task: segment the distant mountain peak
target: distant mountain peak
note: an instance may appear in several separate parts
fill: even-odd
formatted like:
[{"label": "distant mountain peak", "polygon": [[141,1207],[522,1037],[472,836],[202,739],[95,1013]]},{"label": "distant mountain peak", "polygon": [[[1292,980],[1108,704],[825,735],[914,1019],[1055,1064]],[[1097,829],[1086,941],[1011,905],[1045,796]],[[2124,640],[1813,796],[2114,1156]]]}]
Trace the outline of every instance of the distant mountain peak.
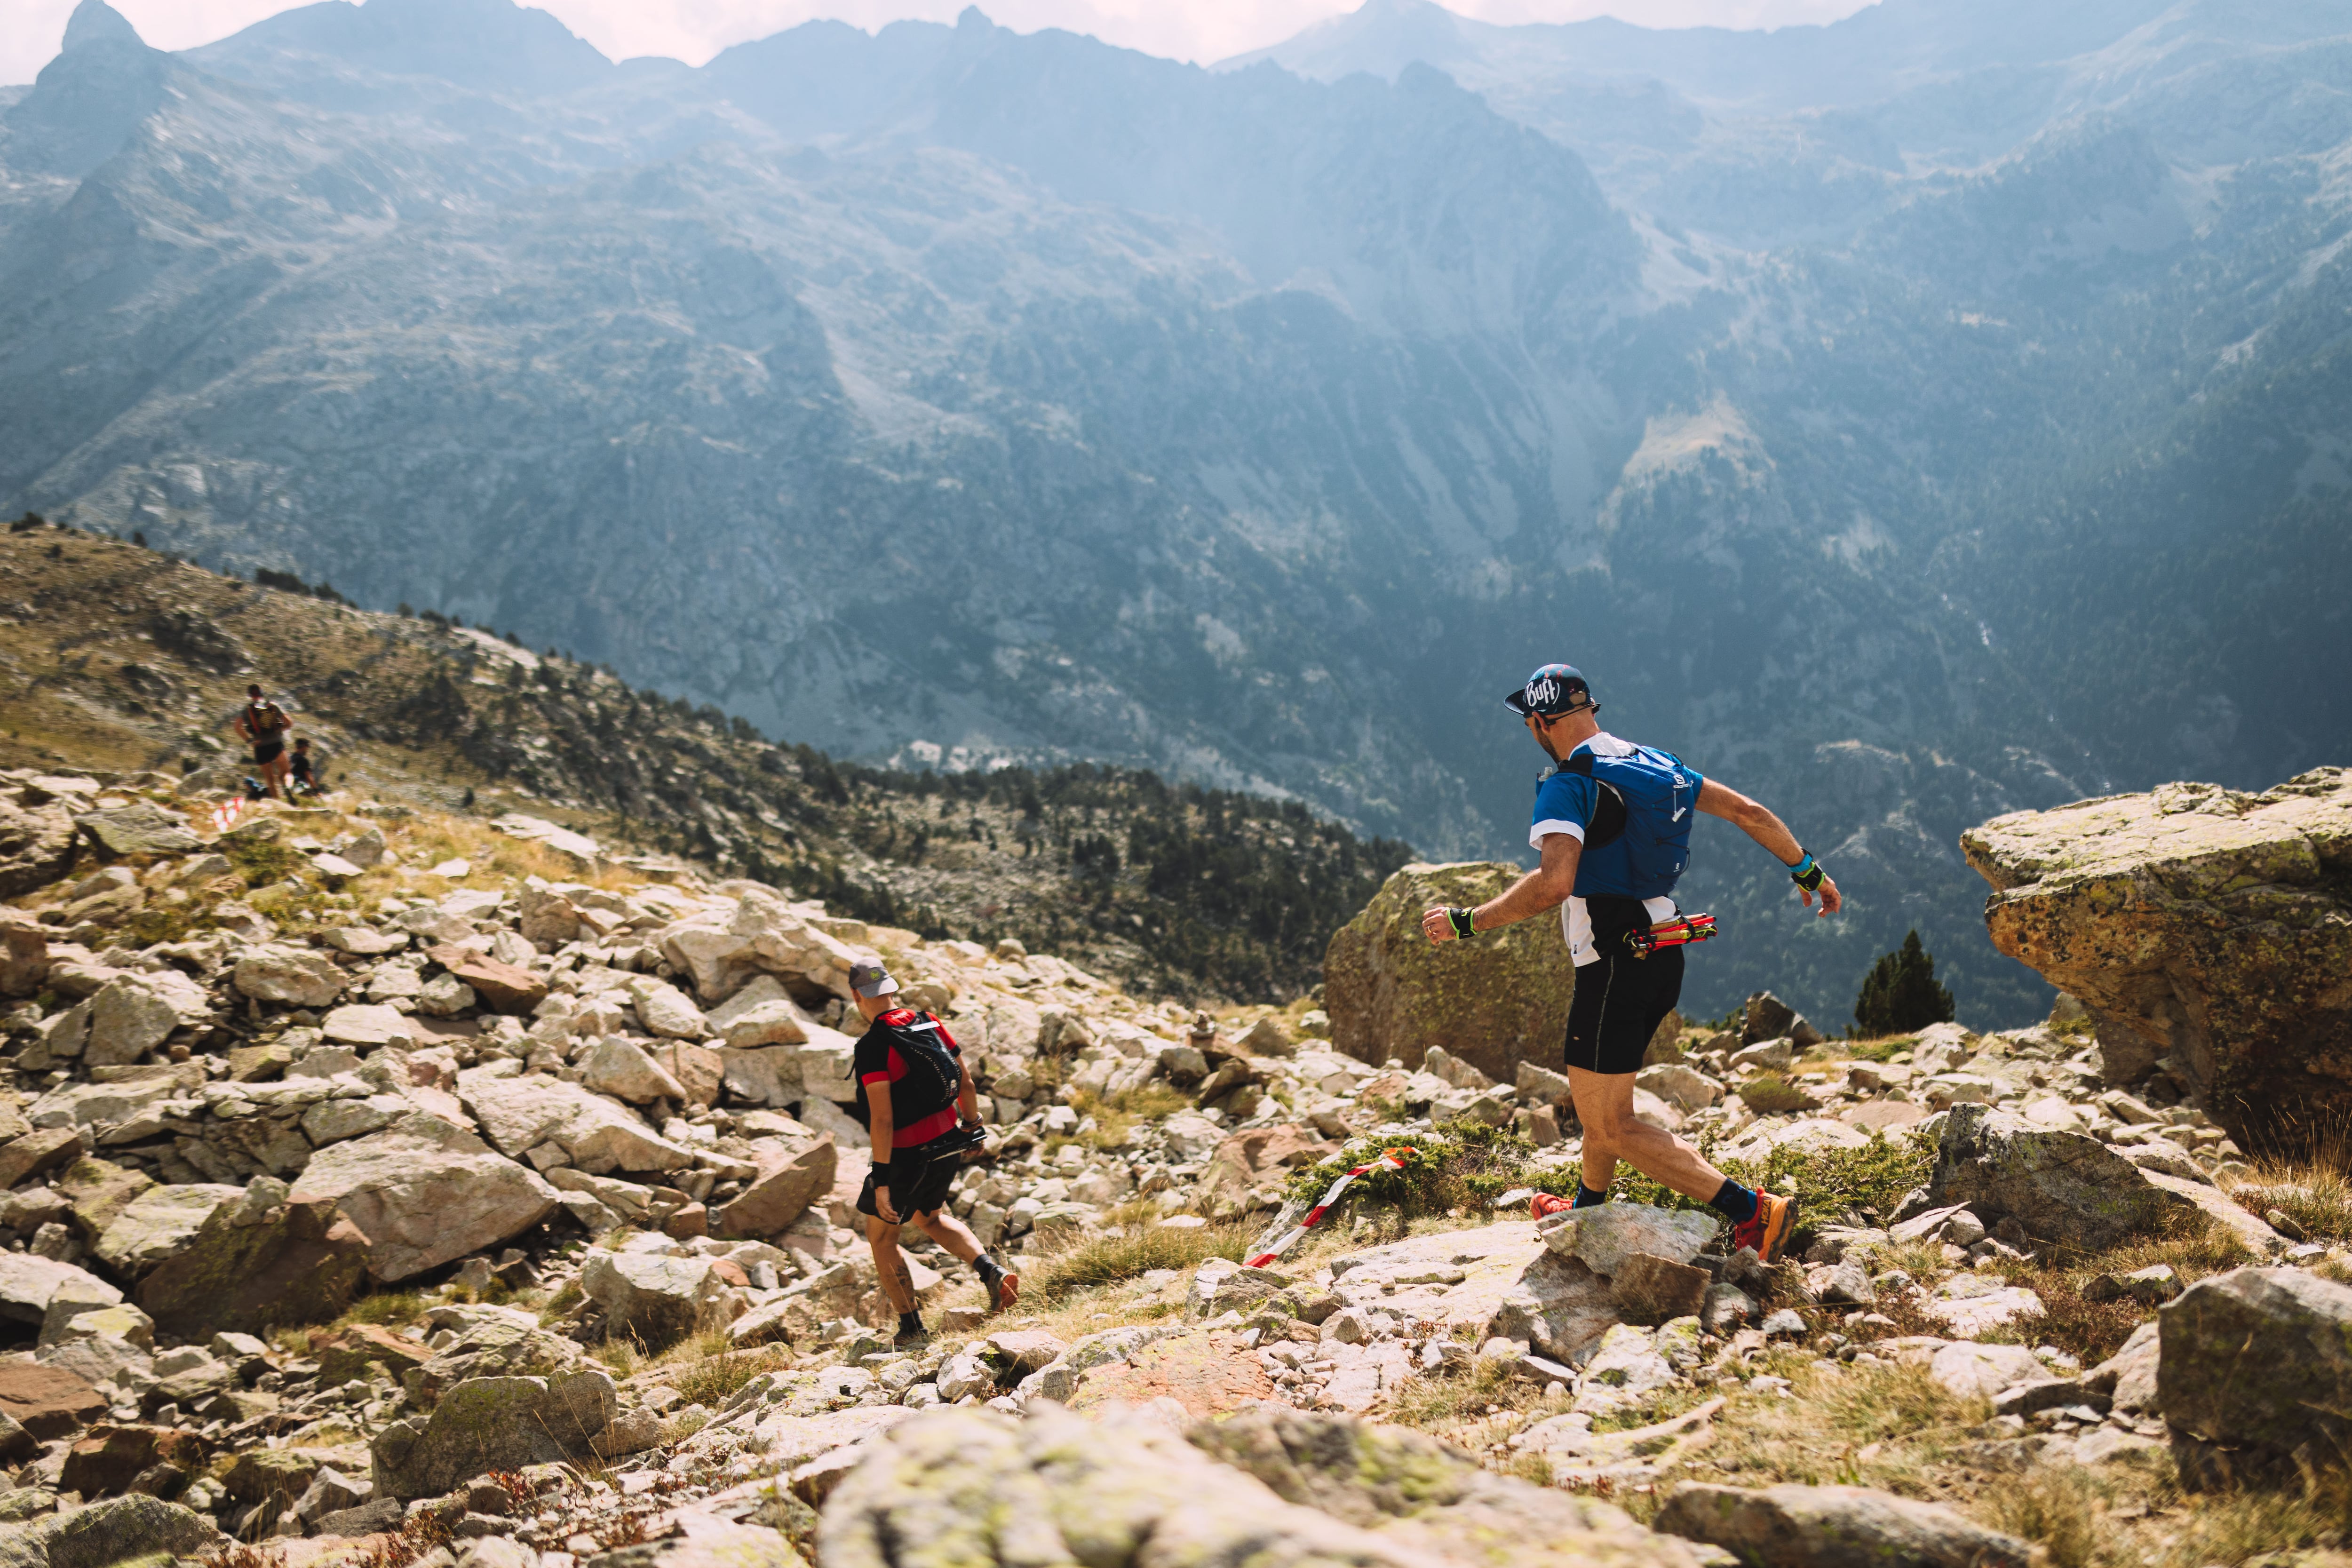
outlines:
[{"label": "distant mountain peak", "polygon": [[87,46],[106,43],[125,43],[144,47],[143,41],[131,23],[102,0],[81,0],[68,20],[64,34],[62,48],[69,51]]},{"label": "distant mountain peak", "polygon": [[1308,77],[1329,80],[1359,70],[1392,79],[1407,65],[1417,62],[1442,66],[1460,57],[1471,47],[1467,35],[1475,24],[1434,0],[1365,0],[1356,10],[1315,23],[1292,37],[1272,47],[1219,62],[1218,69],[1241,68],[1267,59]]},{"label": "distant mountain peak", "polygon": [[509,0],[367,0],[362,5],[325,0],[278,13],[224,40],[190,51],[188,58],[208,71],[299,93],[322,90],[331,102],[349,90],[336,78],[317,79],[315,60],[328,59],[348,68],[394,76],[426,77],[502,96],[525,97],[565,92],[607,80],[614,68],[606,58],[547,10]]}]

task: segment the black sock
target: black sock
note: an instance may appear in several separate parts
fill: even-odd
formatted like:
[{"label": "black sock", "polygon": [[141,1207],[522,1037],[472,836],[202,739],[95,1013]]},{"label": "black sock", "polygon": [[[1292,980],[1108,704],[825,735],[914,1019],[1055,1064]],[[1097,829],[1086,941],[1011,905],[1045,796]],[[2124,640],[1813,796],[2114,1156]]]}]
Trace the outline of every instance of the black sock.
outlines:
[{"label": "black sock", "polygon": [[899,1313],[898,1329],[899,1333],[922,1332],[922,1325],[919,1311],[910,1311]]},{"label": "black sock", "polygon": [[1572,1206],[1579,1209],[1603,1205],[1607,1202],[1608,1195],[1607,1189],[1596,1190],[1584,1186],[1580,1179],[1577,1194]]},{"label": "black sock", "polygon": [[1709,1205],[1737,1224],[1743,1224],[1753,1218],[1759,1206],[1757,1194],[1734,1181],[1727,1179],[1713,1198],[1709,1200]]},{"label": "black sock", "polygon": [[985,1282],[992,1274],[1003,1274],[1003,1268],[988,1251],[982,1251],[972,1261],[972,1266],[977,1275]]}]

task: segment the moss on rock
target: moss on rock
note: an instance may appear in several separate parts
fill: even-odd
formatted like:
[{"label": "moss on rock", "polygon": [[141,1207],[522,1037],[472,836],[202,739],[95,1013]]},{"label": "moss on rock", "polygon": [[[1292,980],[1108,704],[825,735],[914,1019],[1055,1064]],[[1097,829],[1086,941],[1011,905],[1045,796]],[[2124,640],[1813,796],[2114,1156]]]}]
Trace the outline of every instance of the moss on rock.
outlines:
[{"label": "moss on rock", "polygon": [[1558,1059],[1575,979],[1558,918],[1549,914],[1467,940],[1432,945],[1420,929],[1423,911],[1433,905],[1476,905],[1499,894],[1523,873],[1517,867],[1497,862],[1408,865],[1391,875],[1370,904],[1331,939],[1325,958],[1325,996],[1335,1047],[1375,1065],[1394,1057],[1417,1068],[1430,1047],[1440,1047],[1505,1084],[1514,1081],[1521,1059],[1549,1065]]}]

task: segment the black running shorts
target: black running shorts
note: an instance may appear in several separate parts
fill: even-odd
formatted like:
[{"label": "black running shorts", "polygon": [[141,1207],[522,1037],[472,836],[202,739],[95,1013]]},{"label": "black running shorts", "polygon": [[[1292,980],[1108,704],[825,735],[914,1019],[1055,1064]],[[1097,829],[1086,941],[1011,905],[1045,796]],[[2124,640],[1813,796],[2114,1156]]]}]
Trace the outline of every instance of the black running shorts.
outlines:
[{"label": "black running shorts", "polygon": [[272,763],[284,752],[285,747],[282,739],[272,737],[254,742],[253,747],[254,761],[257,765],[266,765]]},{"label": "black running shorts", "polygon": [[1564,1049],[1564,1065],[1603,1074],[1632,1074],[1641,1069],[1650,1038],[1678,1001],[1684,975],[1684,952],[1680,947],[1664,948],[1643,959],[1620,947],[1577,969]]},{"label": "black running shorts", "polygon": [[[916,1215],[935,1212],[947,1203],[951,1185],[963,1163],[953,1155],[928,1160],[919,1148],[897,1152],[885,1178],[890,1191],[890,1205],[901,1222],[910,1221]],[[869,1171],[856,1204],[858,1213],[880,1218],[875,1201],[876,1173]]]}]

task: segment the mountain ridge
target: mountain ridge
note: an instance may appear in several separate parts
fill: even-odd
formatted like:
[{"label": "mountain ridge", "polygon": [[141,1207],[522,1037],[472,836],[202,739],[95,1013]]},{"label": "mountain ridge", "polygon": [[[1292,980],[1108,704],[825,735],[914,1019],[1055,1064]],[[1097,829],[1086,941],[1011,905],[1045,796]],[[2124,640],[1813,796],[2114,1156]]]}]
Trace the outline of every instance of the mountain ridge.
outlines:
[{"label": "mountain ridge", "polygon": [[[2323,331],[2347,214],[2310,160],[2352,137],[2326,87],[2337,37],[2189,5],[2081,12],[1946,74],[1875,100],[1756,111],[1716,79],[1544,76],[1485,85],[1423,66],[1319,84],[1270,65],[1218,72],[989,23],[797,28],[688,69],[647,67],[540,97],[402,76],[255,39],[171,59],[188,85],[79,177],[23,168],[15,126],[61,107],[38,87],[12,106],[0,157],[0,404],[27,437],[0,461],[0,503],[149,539],[214,565],[327,575],[368,605],[406,600],[583,650],[632,679],[866,759],[1105,761],[1270,792],[1443,856],[1519,855],[1534,762],[1495,696],[1535,664],[1565,656],[1591,673],[1612,725],[1773,803],[1855,895],[1848,920],[1802,922],[1752,851],[1704,841],[1685,892],[1727,918],[1691,1001],[1710,1012],[1764,984],[1836,1018],[1871,960],[1917,922],[1973,1016],[2023,1023],[2047,994],[1986,943],[1956,835],[1974,820],[2197,771],[2249,788],[2326,760],[2352,735],[2345,698],[2276,694],[2280,651],[2336,634],[2351,574],[2329,538],[2344,502],[2319,410],[2341,395]],[[1922,2],[1878,16],[1929,54],[1969,18]],[[1768,45],[1816,51],[1835,27]]]}]

